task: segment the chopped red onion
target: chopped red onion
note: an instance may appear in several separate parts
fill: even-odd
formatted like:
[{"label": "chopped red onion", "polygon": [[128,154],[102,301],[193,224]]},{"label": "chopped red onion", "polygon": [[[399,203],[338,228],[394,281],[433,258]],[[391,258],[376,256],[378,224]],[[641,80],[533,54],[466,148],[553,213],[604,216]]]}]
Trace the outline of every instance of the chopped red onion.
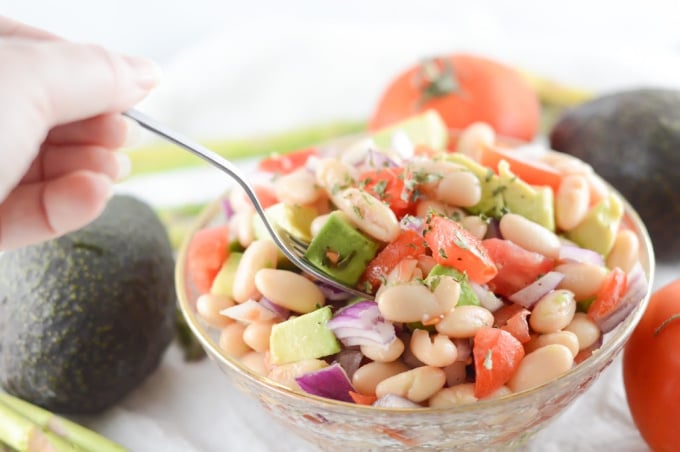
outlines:
[{"label": "chopped red onion", "polygon": [[305,163],[305,168],[308,172],[315,173],[318,167],[319,163],[321,159],[317,156],[313,155],[309,157]]},{"label": "chopped red onion", "polygon": [[360,366],[363,358],[363,354],[359,350],[350,348],[345,348],[335,355],[334,361],[341,365],[350,379],[353,377],[354,373]]},{"label": "chopped red onion", "polygon": [[491,312],[495,312],[496,311],[504,306],[504,302],[499,298],[490,290],[486,287],[478,284],[472,281],[469,281],[470,286],[477,296],[482,306]]},{"label": "chopped red onion", "polygon": [[556,288],[559,283],[563,280],[565,274],[555,271],[550,271],[532,283],[509,296],[509,300],[529,309],[545,295]]},{"label": "chopped red onion", "polygon": [[275,303],[266,297],[262,297],[259,301],[260,304],[267,309],[275,313],[275,314],[283,319],[287,319],[290,315],[290,311],[287,309]]},{"label": "chopped red onion", "polygon": [[224,214],[226,220],[230,220],[233,216],[235,213],[235,211],[229,198],[225,198],[222,202],[222,206]]},{"label": "chopped red onion", "polygon": [[327,367],[311,372],[305,374],[294,379],[302,390],[310,394],[341,401],[353,403],[353,400],[348,392],[355,391],[347,374],[340,364],[336,363]]},{"label": "chopped red onion", "polygon": [[373,169],[388,168],[400,166],[399,162],[396,161],[388,155],[372,146],[367,151],[364,160],[357,165],[361,167],[367,169]]},{"label": "chopped red onion", "polygon": [[376,302],[369,300],[364,300],[350,305],[340,310],[336,314],[326,325],[345,346],[365,345],[372,346],[386,346],[396,339],[396,335],[394,325],[383,317],[379,310]]},{"label": "chopped red onion", "polygon": [[316,280],[315,283],[320,290],[323,294],[326,300],[337,301],[347,300],[352,297],[352,294],[329,284],[322,281]]},{"label": "chopped red onion", "polygon": [[560,247],[558,261],[563,262],[569,262],[590,263],[601,266],[604,266],[604,259],[600,254],[592,250],[572,245],[564,244]]},{"label": "chopped red onion", "polygon": [[422,233],[424,226],[424,220],[419,217],[407,214],[400,220],[400,228],[403,230],[410,230],[418,233]]},{"label": "chopped red onion", "polygon": [[465,362],[470,358],[472,350],[472,345],[470,339],[466,338],[454,338],[453,342],[456,347],[457,351],[457,356],[456,361],[460,361]]},{"label": "chopped red onion", "polygon": [[500,230],[500,224],[499,220],[495,218],[492,218],[488,220],[487,229],[485,234],[484,239],[494,238],[503,239],[503,236]]},{"label": "chopped red onion", "polygon": [[603,334],[612,330],[628,316],[647,294],[648,286],[647,278],[642,267],[638,262],[627,275],[627,289],[616,309],[611,312],[607,316],[597,320],[596,322]]},{"label": "chopped red onion", "polygon": [[405,409],[414,408],[422,408],[424,407],[410,400],[395,394],[389,393],[377,399],[371,406],[383,408],[401,408]]},{"label": "chopped red onion", "polygon": [[238,304],[222,310],[221,309],[220,314],[242,322],[247,323],[272,320],[277,318],[277,314],[265,307],[255,300],[250,299],[242,303]]}]

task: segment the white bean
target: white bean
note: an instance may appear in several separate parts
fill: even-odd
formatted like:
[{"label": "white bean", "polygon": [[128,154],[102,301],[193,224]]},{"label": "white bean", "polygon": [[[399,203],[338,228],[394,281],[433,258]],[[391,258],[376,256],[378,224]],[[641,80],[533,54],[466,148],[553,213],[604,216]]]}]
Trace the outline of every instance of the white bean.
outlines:
[{"label": "white bean", "polygon": [[573,293],[576,300],[585,300],[595,295],[603,284],[608,272],[606,268],[592,263],[582,263],[571,262],[558,265],[553,270],[564,274],[564,279],[556,286],[560,289],[566,289]]},{"label": "white bean", "polygon": [[452,338],[469,338],[474,336],[480,328],[493,326],[494,320],[493,314],[488,310],[479,306],[467,305],[458,306],[448,312],[438,324],[434,325],[437,331]]},{"label": "white bean", "polygon": [[257,352],[263,353],[269,350],[270,338],[273,322],[269,321],[260,321],[256,322],[253,322],[247,325],[243,334],[243,340],[248,346]]},{"label": "white bean", "polygon": [[317,167],[315,173],[316,182],[321,187],[325,189],[329,195],[342,189],[353,185],[355,180],[356,170],[352,167],[334,158],[326,158],[318,161]]},{"label": "white bean", "polygon": [[245,248],[250,246],[255,238],[255,232],[253,227],[255,214],[254,211],[242,211],[234,214],[231,220],[231,222],[234,226],[238,241],[241,246]]},{"label": "white bean", "polygon": [[566,231],[570,230],[577,226],[585,217],[588,211],[590,200],[590,194],[589,185],[587,179],[581,175],[577,174],[571,174],[564,177],[561,182],[555,197],[555,213],[556,223],[559,228]]},{"label": "white bean", "polygon": [[461,219],[460,224],[469,232],[478,239],[483,240],[487,232],[488,227],[488,223],[479,216],[474,215],[470,215]]},{"label": "white bean", "polygon": [[265,376],[268,372],[264,359],[264,354],[252,351],[247,353],[240,358],[241,363],[242,363],[252,371],[257,374]]},{"label": "white bean", "polygon": [[425,285],[418,283],[403,284],[388,286],[382,286],[376,296],[376,301],[382,315],[388,320],[395,322],[409,322],[426,321],[435,317],[442,315],[449,310],[448,303],[442,306],[436,296]]},{"label": "white bean", "polygon": [[436,199],[440,200],[450,205],[464,207],[470,207],[475,205],[480,201],[482,192],[480,181],[475,175],[468,171],[456,171],[445,174],[439,183],[437,187]]},{"label": "white bean", "polygon": [[392,362],[397,360],[402,354],[404,352],[405,346],[402,340],[396,337],[388,346],[370,345],[361,345],[360,348],[362,354],[366,357],[377,362]]},{"label": "white bean", "polygon": [[573,356],[571,351],[563,345],[559,344],[550,344],[539,348],[525,356],[520,363],[516,371],[507,384],[508,387],[514,392],[519,392],[546,383],[550,381],[571,369],[573,362]]},{"label": "white bean", "polygon": [[330,196],[334,203],[359,229],[375,239],[385,242],[391,242],[399,235],[400,231],[399,221],[389,206],[365,191],[354,187],[350,187]]},{"label": "white bean", "polygon": [[621,229],[617,235],[613,246],[606,259],[606,266],[611,269],[618,267],[625,272],[628,273],[638,260],[639,248],[639,240],[636,234],[632,231],[628,229]]},{"label": "white bean", "polygon": [[458,139],[456,147],[457,151],[470,157],[477,161],[481,161],[481,156],[485,147],[493,146],[496,140],[496,135],[494,130],[489,124],[482,122],[475,122],[466,127],[461,133]]},{"label": "white bean", "polygon": [[243,333],[246,326],[243,324],[238,322],[234,322],[222,329],[218,342],[219,347],[226,353],[235,357],[240,357],[253,350],[243,341]]},{"label": "white bean", "polygon": [[450,206],[442,202],[430,199],[425,199],[418,202],[416,206],[416,214],[418,217],[425,218],[434,214],[460,220],[466,216],[466,212],[459,208]]},{"label": "white bean", "polygon": [[287,270],[268,268],[263,268],[256,272],[254,280],[255,286],[262,295],[278,305],[295,312],[300,313],[307,313],[312,311],[325,304],[325,298],[322,292],[316,284],[300,274]]},{"label": "white bean", "polygon": [[563,330],[553,333],[548,333],[536,335],[528,342],[524,346],[526,353],[529,353],[543,346],[551,344],[560,344],[566,346],[571,352],[574,357],[577,355],[580,349],[577,335],[570,331]]},{"label": "white bean", "polygon": [[258,298],[259,294],[255,285],[255,275],[258,270],[265,268],[272,268],[276,266],[278,255],[278,249],[271,239],[261,239],[255,241],[244,251],[234,276],[233,291],[233,297],[236,302],[241,303],[251,298]]},{"label": "white bean", "polygon": [[444,372],[440,368],[429,366],[424,366],[406,371],[383,380],[376,386],[375,394],[379,398],[388,394],[395,394],[406,398],[414,402],[418,403],[426,400],[438,391],[444,386],[446,379]]},{"label": "white bean", "polygon": [[367,395],[375,395],[376,386],[382,381],[388,378],[401,373],[407,371],[408,367],[403,363],[398,361],[388,363],[376,362],[368,363],[358,368],[352,376],[352,384],[359,393]]},{"label": "white bean", "polygon": [[428,402],[428,406],[432,408],[447,408],[459,405],[476,402],[478,400],[475,394],[475,387],[474,383],[462,383],[454,386],[443,388],[433,395]]},{"label": "white bean", "polygon": [[499,224],[500,230],[504,238],[509,240],[527,250],[539,253],[547,257],[554,259],[558,257],[561,244],[557,236],[552,232],[543,226],[517,214],[509,213],[502,216]]},{"label": "white bean", "polygon": [[219,313],[224,309],[228,308],[235,305],[233,300],[226,296],[209,294],[202,294],[196,301],[196,310],[199,317],[209,325],[216,328],[223,328],[233,322],[233,320]]},{"label": "white bean", "polygon": [[272,366],[267,375],[269,378],[293,390],[302,391],[297,382],[296,383],[296,378],[308,373],[319,370],[328,366],[326,361],[318,359],[306,359],[296,362]]},{"label": "white bean", "polygon": [[455,345],[448,336],[439,333],[431,338],[429,332],[423,329],[416,329],[412,334],[410,344],[411,352],[421,361],[427,365],[438,367],[445,367],[455,362],[457,358],[457,350]]},{"label": "white bean", "polygon": [[561,330],[571,322],[574,316],[576,308],[576,303],[574,299],[573,293],[567,290],[554,290],[541,298],[535,305],[529,317],[529,323],[532,329],[539,333],[554,333]]},{"label": "white bean", "polygon": [[307,205],[312,204],[318,200],[322,193],[322,189],[317,185],[315,176],[304,168],[303,168],[281,176],[274,181],[274,192],[277,198],[282,202],[291,205]]},{"label": "white bean", "polygon": [[587,349],[597,342],[600,338],[601,332],[597,324],[586,314],[578,311],[575,315],[572,321],[565,327],[565,331],[573,333],[577,337],[579,348],[579,350]]}]

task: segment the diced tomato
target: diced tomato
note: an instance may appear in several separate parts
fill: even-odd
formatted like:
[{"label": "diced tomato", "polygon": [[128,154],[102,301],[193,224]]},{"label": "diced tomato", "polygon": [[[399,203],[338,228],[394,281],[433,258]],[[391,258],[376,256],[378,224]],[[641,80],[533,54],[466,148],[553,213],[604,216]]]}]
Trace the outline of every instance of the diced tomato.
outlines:
[{"label": "diced tomato", "polygon": [[496,267],[481,242],[454,220],[440,216],[432,216],[427,221],[424,236],[434,258],[437,263],[455,268],[459,271],[467,274],[470,279],[479,284],[483,284],[494,278],[497,273]]},{"label": "diced tomato", "polygon": [[[273,205],[278,203],[279,201],[272,187],[267,185],[258,184],[253,186],[253,188],[263,208],[267,208]],[[243,196],[246,202],[252,206],[252,202],[248,196],[243,191]]]},{"label": "diced tomato", "polygon": [[607,276],[596,296],[589,308],[587,313],[598,325],[601,320],[605,318],[617,309],[623,296],[626,292],[627,284],[627,275],[621,268],[615,267]]},{"label": "diced tomato", "polygon": [[420,157],[428,157],[430,158],[435,156],[441,152],[431,148],[431,147],[425,145],[419,144],[415,146],[414,151],[414,155]]},{"label": "diced tomato", "polygon": [[481,164],[497,170],[498,164],[501,160],[505,160],[509,163],[511,172],[522,180],[531,185],[550,186],[556,193],[562,180],[562,175],[555,169],[545,164],[535,161],[531,161],[518,155],[510,149],[506,149],[496,146],[485,146],[481,156]]},{"label": "diced tomato", "polygon": [[359,178],[359,185],[372,195],[388,204],[398,218],[414,211],[415,203],[411,195],[411,191],[405,188],[405,180],[407,176],[403,167],[390,167],[367,171],[362,173]]},{"label": "diced tomato", "polygon": [[273,155],[264,159],[259,162],[258,167],[260,171],[282,174],[287,174],[305,165],[310,157],[318,155],[318,150],[314,148],[307,148],[280,155]]},{"label": "diced tomato", "polygon": [[378,398],[374,395],[367,395],[352,391],[349,391],[349,395],[356,404],[363,405],[372,405]]},{"label": "diced tomato", "polygon": [[361,281],[366,281],[371,284],[372,289],[375,291],[380,285],[391,271],[403,260],[409,258],[417,258],[427,253],[424,241],[420,234],[411,230],[404,230],[400,234],[394,241],[389,243],[370,261],[361,278]]},{"label": "diced tomato", "polygon": [[484,327],[477,331],[473,340],[473,351],[475,370],[475,396],[480,399],[490,396],[508,382],[517,369],[525,354],[522,344],[510,333],[498,328]]},{"label": "diced tomato", "polygon": [[209,293],[214,279],[229,254],[228,248],[229,236],[229,226],[225,225],[202,229],[196,232],[192,238],[187,251],[187,264],[190,277],[200,294]]},{"label": "diced tomato", "polygon": [[527,317],[530,313],[529,310],[522,308],[508,319],[506,323],[501,328],[514,336],[520,343],[525,344],[531,339]]},{"label": "diced tomato", "polygon": [[497,275],[488,283],[490,289],[497,294],[508,296],[532,283],[541,276],[554,268],[554,260],[535,252],[529,251],[508,240],[493,238],[483,240],[482,244],[495,264],[498,271]]}]

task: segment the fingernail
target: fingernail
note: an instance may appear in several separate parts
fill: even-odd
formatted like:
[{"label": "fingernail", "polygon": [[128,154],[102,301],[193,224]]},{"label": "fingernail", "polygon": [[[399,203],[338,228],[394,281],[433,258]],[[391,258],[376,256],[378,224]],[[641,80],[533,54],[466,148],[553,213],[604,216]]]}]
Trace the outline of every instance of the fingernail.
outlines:
[{"label": "fingernail", "polygon": [[124,151],[119,151],[115,153],[118,169],[116,180],[120,180],[126,178],[130,174],[131,170],[131,162],[129,157]]},{"label": "fingernail", "polygon": [[139,86],[143,89],[147,90],[152,88],[157,85],[160,80],[162,73],[161,67],[151,60],[135,57],[131,57],[125,57],[127,62],[135,74]]},{"label": "fingernail", "polygon": [[136,145],[141,141],[142,133],[142,129],[137,122],[125,117],[123,119],[126,125],[127,129],[126,133],[126,137],[121,147],[126,148],[132,147]]}]

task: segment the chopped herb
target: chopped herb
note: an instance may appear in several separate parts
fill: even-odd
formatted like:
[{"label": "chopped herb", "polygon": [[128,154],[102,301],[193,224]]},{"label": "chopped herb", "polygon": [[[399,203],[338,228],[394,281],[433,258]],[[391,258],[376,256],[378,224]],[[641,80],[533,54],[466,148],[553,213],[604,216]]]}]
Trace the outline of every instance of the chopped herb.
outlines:
[{"label": "chopped herb", "polygon": [[494,175],[495,175],[492,169],[488,167],[487,172],[484,180],[486,183],[490,182]]},{"label": "chopped herb", "polygon": [[364,218],[363,214],[359,208],[358,206],[355,205],[351,207],[353,211],[359,218],[363,219]]},{"label": "chopped herb", "polygon": [[341,188],[339,184],[335,183],[334,183],[331,188],[331,195],[335,195],[338,194]]},{"label": "chopped herb", "polygon": [[505,185],[501,185],[497,187],[492,191],[492,196],[497,196],[504,192],[507,188],[507,186]]},{"label": "chopped herb", "polygon": [[438,251],[439,255],[444,259],[448,259],[448,257],[444,249],[443,248],[439,248]]},{"label": "chopped herb", "polygon": [[358,188],[363,189],[368,185],[372,183],[372,179],[371,178],[367,178],[362,180],[361,180],[358,185]]},{"label": "chopped herb", "polygon": [[374,192],[381,198],[384,198],[386,194],[385,191],[387,187],[387,181],[385,180],[379,180],[373,188]]}]

